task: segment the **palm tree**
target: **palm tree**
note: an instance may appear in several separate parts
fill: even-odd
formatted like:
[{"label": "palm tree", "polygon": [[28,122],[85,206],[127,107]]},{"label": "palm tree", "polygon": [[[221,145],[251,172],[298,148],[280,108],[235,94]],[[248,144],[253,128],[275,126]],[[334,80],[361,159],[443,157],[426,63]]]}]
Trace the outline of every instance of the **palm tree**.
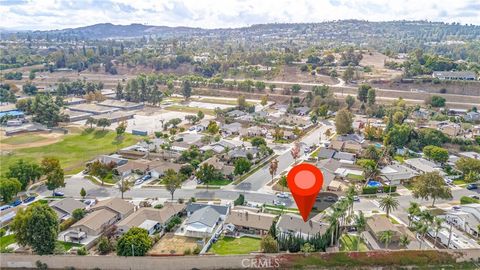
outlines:
[{"label": "palm tree", "polygon": [[338,221],[339,214],[334,208],[333,211],[327,218],[330,225],[331,233],[331,237],[330,246],[333,246],[334,242],[334,239],[336,232]]},{"label": "palm tree", "polygon": [[131,189],[131,183],[127,181],[126,182],[122,176],[121,179],[118,183],[118,188],[121,193],[121,197],[123,200],[124,196],[124,193]]},{"label": "palm tree", "polygon": [[435,247],[436,247],[437,239],[439,231],[443,228],[443,224],[444,220],[443,218],[435,217],[434,216],[433,223],[433,229],[435,233],[434,246]]},{"label": "palm tree", "polygon": [[419,222],[416,227],[416,232],[422,236],[422,241],[420,241],[420,245],[419,249],[422,249],[422,245],[425,240],[425,235],[428,231],[428,225],[422,222]]},{"label": "palm tree", "polygon": [[349,214],[351,215],[353,214],[353,210],[354,198],[357,194],[355,190],[354,186],[349,186],[346,193],[346,198],[349,205]]},{"label": "palm tree", "polygon": [[388,196],[381,198],[379,204],[380,208],[382,208],[386,213],[387,218],[388,218],[390,213],[392,210],[396,210],[398,208],[399,204],[398,200],[393,197],[389,195]]},{"label": "palm tree", "polygon": [[408,211],[407,209],[409,215],[408,216],[409,222],[408,227],[410,227],[414,217],[419,215],[421,211],[420,209],[420,205],[416,202],[410,202],[410,207],[409,205]]},{"label": "palm tree", "polygon": [[273,180],[278,168],[278,161],[279,160],[275,159],[271,161],[269,169],[269,172],[272,177],[272,182],[273,184]]},{"label": "palm tree", "polygon": [[[359,239],[361,239],[362,235],[362,232],[365,231],[366,225],[366,220],[364,215],[362,211],[359,211],[358,215],[356,215],[355,220],[355,226],[359,235]],[[357,250],[358,252],[358,249]]]},{"label": "palm tree", "polygon": [[399,241],[400,245],[401,246],[405,248],[410,244],[410,240],[407,235],[403,235],[401,236]]},{"label": "palm tree", "polygon": [[385,244],[385,248],[388,249],[388,247],[393,237],[393,232],[389,230],[385,231],[383,231],[380,236],[380,240]]}]

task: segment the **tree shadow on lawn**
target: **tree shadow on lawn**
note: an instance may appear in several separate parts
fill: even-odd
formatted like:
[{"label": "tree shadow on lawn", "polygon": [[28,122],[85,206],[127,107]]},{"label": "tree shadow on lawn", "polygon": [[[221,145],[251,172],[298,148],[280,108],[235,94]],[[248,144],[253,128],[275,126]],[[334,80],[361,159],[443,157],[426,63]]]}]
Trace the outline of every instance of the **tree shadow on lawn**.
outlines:
[{"label": "tree shadow on lawn", "polygon": [[99,139],[105,137],[108,133],[110,131],[106,130],[98,130],[94,132],[94,137],[95,139]]}]

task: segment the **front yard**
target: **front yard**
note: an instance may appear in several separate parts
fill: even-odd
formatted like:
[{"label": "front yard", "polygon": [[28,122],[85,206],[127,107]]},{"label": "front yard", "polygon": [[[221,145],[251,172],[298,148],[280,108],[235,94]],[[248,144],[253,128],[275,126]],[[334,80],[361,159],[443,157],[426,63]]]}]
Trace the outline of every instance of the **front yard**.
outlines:
[{"label": "front yard", "polygon": [[210,247],[210,252],[220,255],[244,254],[248,254],[252,252],[260,251],[260,239],[251,237],[243,237],[239,238],[227,237],[222,237],[215,243]]},{"label": "front yard", "polygon": [[[346,234],[340,238],[340,251],[368,251],[368,248],[364,242],[358,236]],[[357,247],[358,244],[358,249]]]},{"label": "front yard", "polygon": [[16,242],[14,233],[9,235],[5,235],[7,236],[0,237],[0,250],[2,250],[4,249],[11,244],[15,243]]}]

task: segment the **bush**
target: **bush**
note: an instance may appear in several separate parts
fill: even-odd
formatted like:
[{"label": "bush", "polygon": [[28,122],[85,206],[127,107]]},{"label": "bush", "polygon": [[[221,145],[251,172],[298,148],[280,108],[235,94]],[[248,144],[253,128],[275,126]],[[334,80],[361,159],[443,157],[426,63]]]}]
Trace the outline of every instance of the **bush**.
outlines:
[{"label": "bush", "polygon": [[100,254],[102,254],[102,255],[110,253],[113,249],[113,245],[112,245],[107,237],[103,236],[100,240],[97,246],[97,248]]},{"label": "bush", "polygon": [[77,221],[73,218],[70,218],[66,220],[61,223],[59,227],[61,232],[62,231],[63,231],[67,229],[75,223]]},{"label": "bush", "polygon": [[362,190],[362,194],[376,194],[378,190],[378,188],[376,187],[372,187],[366,186],[368,187],[363,187]]},{"label": "bush", "polygon": [[153,207],[156,209],[162,209],[163,208],[163,204],[158,204]]},{"label": "bush", "polygon": [[5,236],[6,232],[7,231],[3,228],[1,228],[0,231],[0,237],[1,237]]},{"label": "bush", "polygon": [[184,251],[184,255],[191,255],[192,253],[191,249],[187,248],[189,249],[185,249]]},{"label": "bush", "polygon": [[383,192],[387,193],[392,192],[396,192],[397,188],[397,186],[384,186],[383,188]]},{"label": "bush", "polygon": [[201,250],[199,246],[196,246],[193,250],[193,254],[197,255],[200,254]]},{"label": "bush", "polygon": [[178,201],[178,203],[183,204],[184,203],[184,199],[183,198],[179,198]]},{"label": "bush", "polygon": [[80,209],[76,209],[72,212],[72,216],[75,221],[77,221],[81,219],[86,215],[86,211],[84,209],[78,208]]},{"label": "bush", "polygon": [[463,204],[469,204],[480,203],[480,200],[475,199],[467,196],[462,196],[460,200],[460,203]]},{"label": "bush", "polygon": [[169,221],[165,227],[165,231],[168,232],[172,231],[173,228],[177,225],[181,223],[181,219],[177,216],[174,217]]},{"label": "bush", "polygon": [[88,253],[85,247],[82,247],[77,250],[77,255],[82,256],[88,255],[86,254]]}]

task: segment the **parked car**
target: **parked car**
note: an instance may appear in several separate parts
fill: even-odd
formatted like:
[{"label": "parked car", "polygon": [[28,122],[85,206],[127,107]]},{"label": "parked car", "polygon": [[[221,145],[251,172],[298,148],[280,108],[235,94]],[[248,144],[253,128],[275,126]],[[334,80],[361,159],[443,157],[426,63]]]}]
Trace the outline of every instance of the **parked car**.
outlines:
[{"label": "parked car", "polygon": [[0,207],[0,211],[4,211],[13,207],[10,205],[3,205],[1,206]]},{"label": "parked car", "polygon": [[468,197],[478,200],[480,200],[480,197],[476,195],[471,195]]},{"label": "parked car", "polygon": [[63,197],[64,195],[64,193],[59,191],[55,191],[54,193],[53,191],[53,196],[58,197]]},{"label": "parked car", "polygon": [[35,197],[33,196],[29,196],[31,197],[27,197],[27,198],[23,200],[23,203],[29,203],[35,200]]},{"label": "parked car", "polygon": [[353,198],[354,202],[360,202],[360,197],[358,196],[354,196]]},{"label": "parked car", "polygon": [[278,193],[275,195],[279,198],[288,198],[289,197],[288,193],[282,192]]},{"label": "parked car", "polygon": [[338,200],[332,196],[328,196],[323,200],[326,202],[335,202]]},{"label": "parked car", "polygon": [[469,190],[473,190],[478,189],[478,185],[476,184],[468,184],[466,188]]},{"label": "parked car", "polygon": [[140,179],[137,179],[134,184],[135,185],[139,185],[143,183],[143,181],[140,177]]},{"label": "parked car", "polygon": [[147,174],[148,175],[144,175],[141,179],[142,181],[146,181],[152,178],[151,176]]},{"label": "parked car", "polygon": [[284,206],[285,208],[286,205],[287,204],[278,200],[274,200],[273,203],[275,206]]},{"label": "parked car", "polygon": [[20,199],[18,199],[16,200],[11,203],[10,202],[10,206],[15,207],[23,203],[22,202]]}]

